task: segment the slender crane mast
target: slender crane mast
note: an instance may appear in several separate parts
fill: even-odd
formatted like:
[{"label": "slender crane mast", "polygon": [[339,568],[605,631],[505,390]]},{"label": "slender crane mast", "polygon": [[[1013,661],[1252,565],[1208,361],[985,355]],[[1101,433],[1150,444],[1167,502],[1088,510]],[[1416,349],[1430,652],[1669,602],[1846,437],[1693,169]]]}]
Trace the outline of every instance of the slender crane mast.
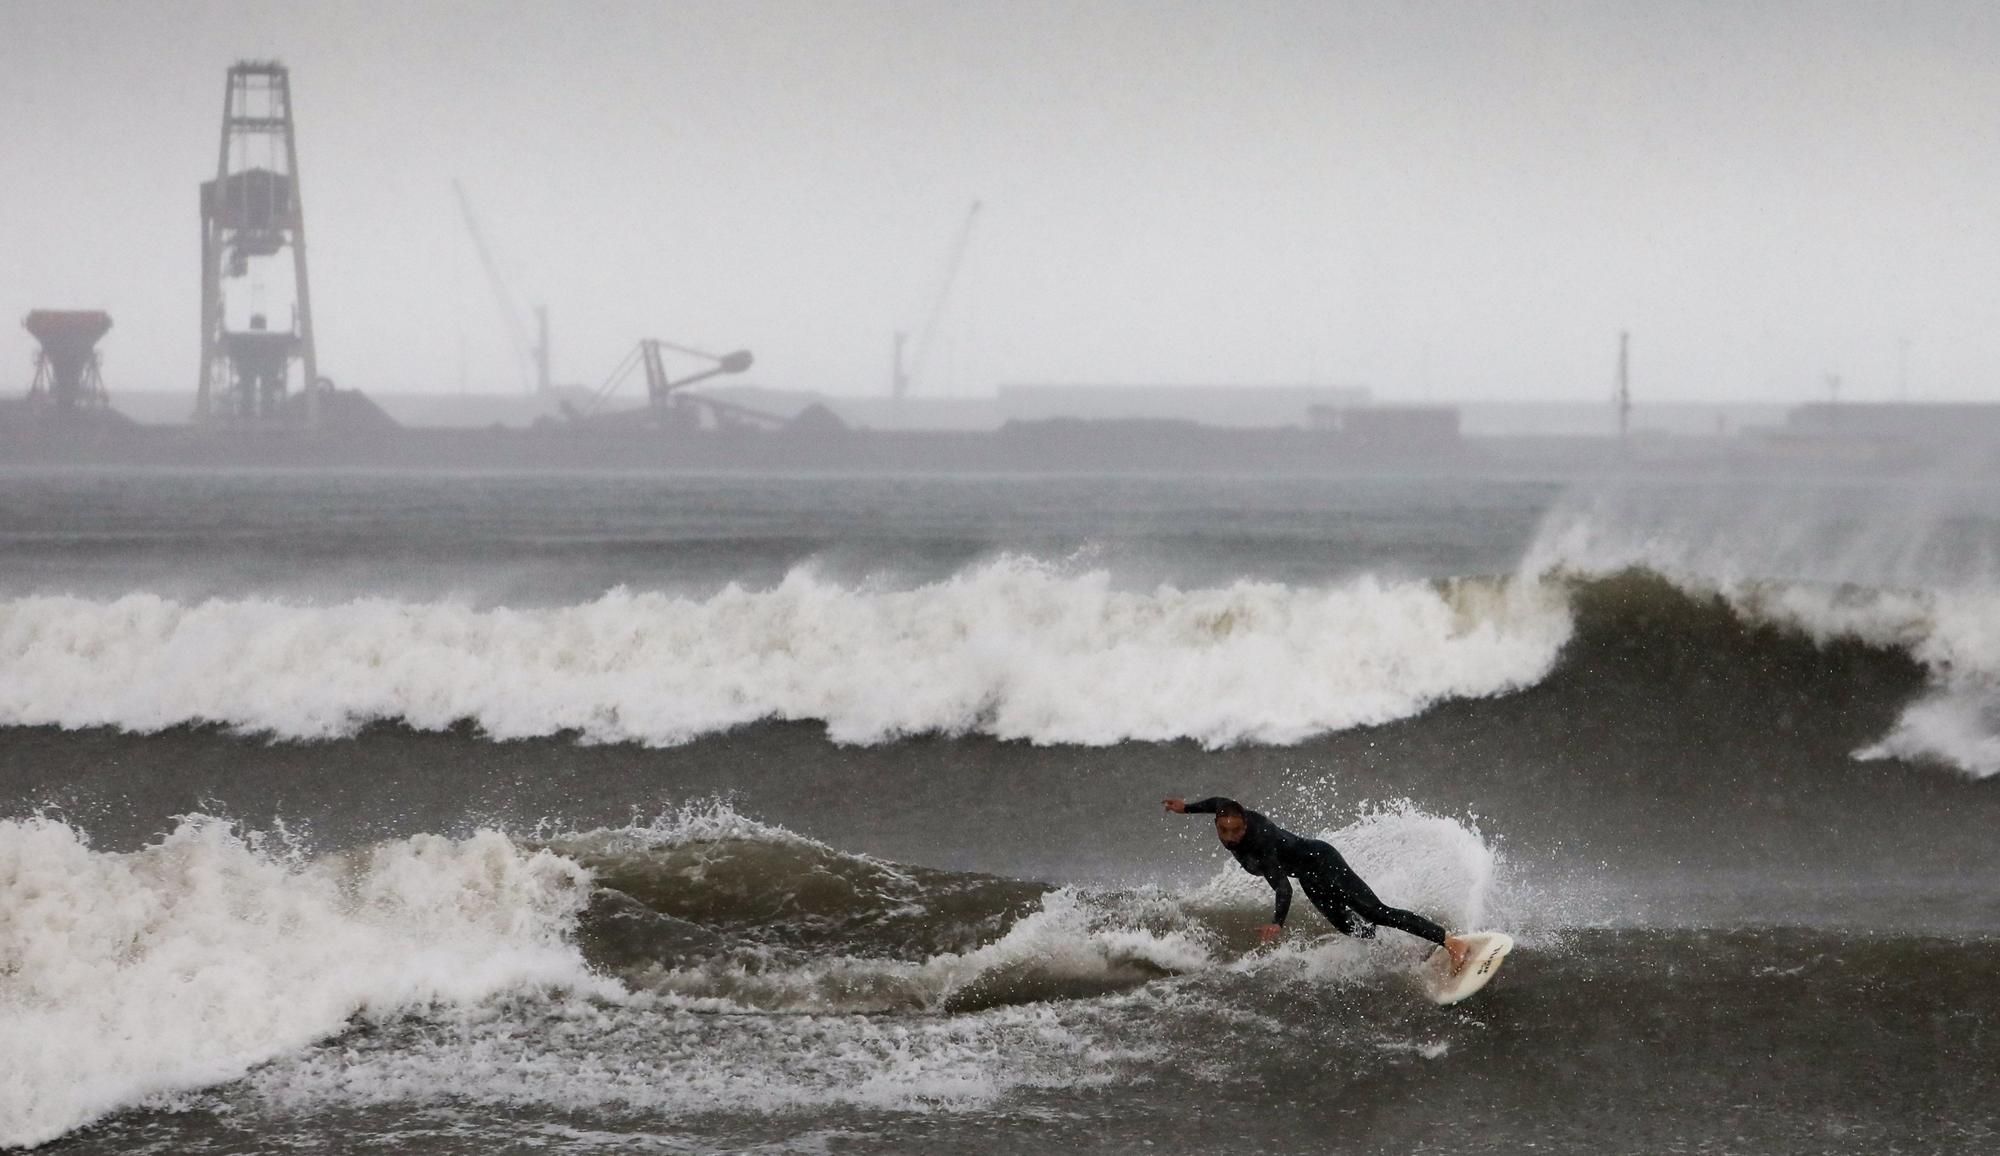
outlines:
[{"label": "slender crane mast", "polygon": [[537,308],[539,340],[530,337],[518,306],[487,244],[468,196],[460,182],[454,179],[453,188],[468,231],[514,349],[525,392],[531,395],[548,388],[548,349],[546,308]]},{"label": "slender crane mast", "polygon": [[981,207],[981,202],[974,200],[971,205],[955,237],[946,261],[942,282],[932,304],[925,324],[916,341],[912,366],[906,369],[902,355],[909,336],[901,331],[895,335],[895,355],[892,372],[892,396],[899,401],[905,397],[914,381],[921,381],[952,291],[964,262],[973,228]]}]

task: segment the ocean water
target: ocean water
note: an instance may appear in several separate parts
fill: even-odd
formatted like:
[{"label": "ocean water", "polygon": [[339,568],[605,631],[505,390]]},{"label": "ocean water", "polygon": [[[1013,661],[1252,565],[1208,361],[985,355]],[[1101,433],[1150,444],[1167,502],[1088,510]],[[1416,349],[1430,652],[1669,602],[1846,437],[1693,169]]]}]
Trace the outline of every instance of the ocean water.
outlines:
[{"label": "ocean water", "polygon": [[[775,478],[68,472],[0,477],[0,1145],[66,1152],[928,1152],[1461,1151],[1474,1133],[1488,1151],[1845,1153],[1982,1151],[2000,1141],[2000,1000],[1990,983],[2000,912],[2000,492],[1941,479],[1870,484],[1436,479]],[[1258,945],[1270,891],[1232,865],[1203,820],[1162,813],[1163,795],[1228,794],[1337,845],[1382,897],[1456,928],[1507,928],[1520,946],[1489,990],[1451,1010],[1421,999],[1411,974],[1429,946],[1396,932],[1345,940],[1301,901],[1279,945]]]}]

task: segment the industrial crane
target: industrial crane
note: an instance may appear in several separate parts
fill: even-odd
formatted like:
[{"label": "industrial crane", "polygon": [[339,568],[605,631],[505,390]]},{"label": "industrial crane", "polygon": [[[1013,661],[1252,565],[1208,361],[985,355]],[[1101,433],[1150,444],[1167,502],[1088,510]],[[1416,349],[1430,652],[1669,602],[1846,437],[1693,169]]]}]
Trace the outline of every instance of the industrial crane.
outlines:
[{"label": "industrial crane", "polygon": [[915,347],[913,364],[906,370],[903,354],[909,335],[901,330],[895,334],[892,379],[892,396],[899,401],[907,395],[913,380],[920,382],[934,345],[947,303],[965,259],[973,227],[982,204],[976,199],[971,205],[954,239],[945,264],[943,278]]},{"label": "industrial crane", "polygon": [[460,182],[454,179],[452,183],[467,229],[479,258],[516,355],[521,372],[524,390],[532,394],[550,391],[548,320],[546,307],[536,307],[537,337],[531,340],[513,296],[487,245],[468,196]]},{"label": "industrial crane", "polygon": [[[784,419],[751,408],[700,395],[676,393],[684,388],[719,375],[744,372],[754,363],[750,351],[741,350],[719,356],[657,338],[642,339],[619,363],[586,404],[572,411],[575,418],[586,420],[597,416],[602,403],[637,369],[643,369],[647,387],[648,412],[659,422],[670,425],[676,422],[675,408],[682,402],[705,406],[720,420],[740,419],[758,424],[782,424]],[[670,351],[707,362],[708,366],[679,379],[669,378],[662,351]]]}]

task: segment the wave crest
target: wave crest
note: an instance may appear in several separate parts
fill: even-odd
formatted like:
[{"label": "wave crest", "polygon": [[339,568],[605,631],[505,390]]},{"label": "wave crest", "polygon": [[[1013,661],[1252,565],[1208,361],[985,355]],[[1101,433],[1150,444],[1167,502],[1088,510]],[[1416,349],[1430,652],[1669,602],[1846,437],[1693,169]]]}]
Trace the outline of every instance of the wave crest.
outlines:
[{"label": "wave crest", "polygon": [[1111,744],[1129,740],[1291,743],[1321,733],[1406,718],[1441,700],[1497,694],[1534,683],[1548,671],[1570,631],[1561,591],[1530,583],[1400,582],[1364,577],[1338,586],[1300,587],[1245,581],[1217,589],[1120,592],[1104,572],[1073,573],[1012,556],[909,591],[837,584],[802,568],[768,591],[730,587],[704,600],[617,589],[588,604],[543,610],[363,599],[323,607],[252,598],[186,604],[144,593],[106,601],[41,595],[0,603],[0,723],[154,731],[185,724],[221,724],[293,740],[343,736],[376,721],[440,730],[468,720],[498,740],[575,733],[587,741],[669,745],[761,720],[820,720],[837,742],[873,743],[921,733],[979,733],[1043,743]]},{"label": "wave crest", "polygon": [[1888,491],[1720,487],[1653,493],[1618,488],[1561,504],[1546,517],[1520,568],[1525,581],[1546,581],[1559,574],[1587,580],[1632,572],[1656,575],[1691,595],[1720,598],[1745,621],[1794,629],[1820,643],[1852,641],[1907,654],[1928,670],[1933,687],[1907,706],[1888,734],[1854,752],[1861,759],[1896,758],[1943,765],[1978,779],[2000,774],[2000,564],[1988,493],[1944,487]]}]

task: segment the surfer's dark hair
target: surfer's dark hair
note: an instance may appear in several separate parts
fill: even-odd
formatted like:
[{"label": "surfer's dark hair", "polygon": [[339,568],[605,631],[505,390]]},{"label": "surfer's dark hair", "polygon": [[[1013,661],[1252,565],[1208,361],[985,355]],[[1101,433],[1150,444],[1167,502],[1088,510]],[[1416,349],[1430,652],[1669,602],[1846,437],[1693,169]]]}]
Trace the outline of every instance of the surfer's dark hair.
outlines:
[{"label": "surfer's dark hair", "polygon": [[1245,811],[1242,805],[1232,800],[1219,800],[1216,806],[1216,814],[1218,818],[1227,817],[1232,817],[1240,819],[1244,817]]}]

